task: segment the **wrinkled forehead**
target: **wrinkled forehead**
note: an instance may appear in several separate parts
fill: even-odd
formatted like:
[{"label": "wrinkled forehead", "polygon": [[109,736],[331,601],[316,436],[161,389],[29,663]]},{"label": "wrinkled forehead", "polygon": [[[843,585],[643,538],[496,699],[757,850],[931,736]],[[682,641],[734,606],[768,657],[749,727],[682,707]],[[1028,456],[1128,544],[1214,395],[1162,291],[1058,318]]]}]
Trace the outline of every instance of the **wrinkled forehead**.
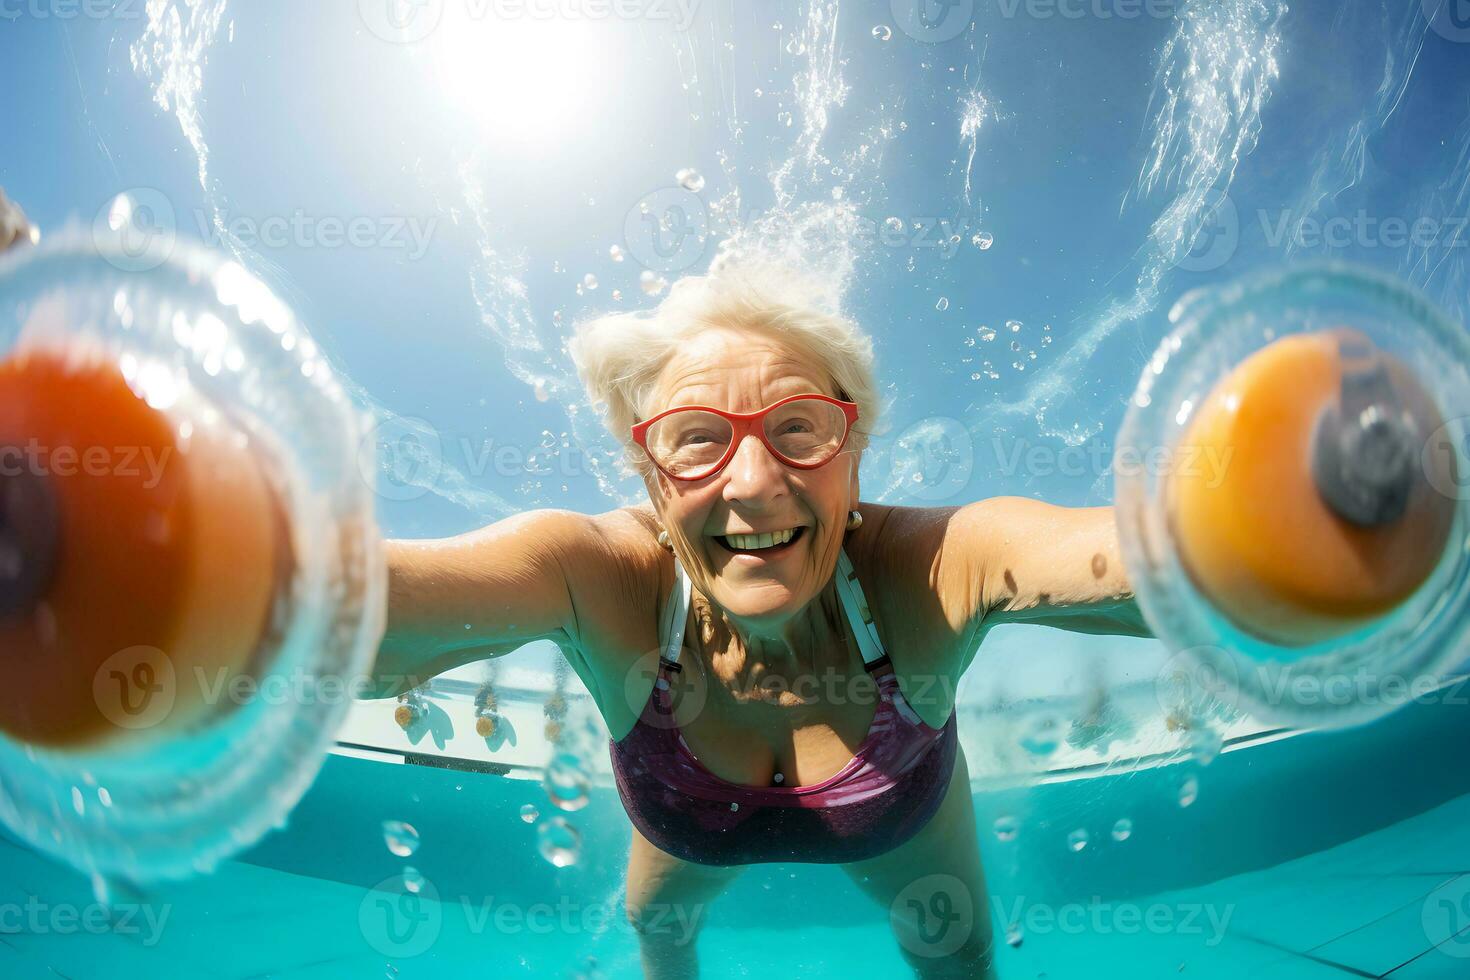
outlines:
[{"label": "wrinkled forehead", "polygon": [[752,412],[789,395],[812,392],[835,395],[835,388],[825,363],[760,331],[737,333],[724,328],[712,328],[697,335],[672,356],[657,379],[647,409],[654,413],[683,405],[705,405],[735,412]]}]

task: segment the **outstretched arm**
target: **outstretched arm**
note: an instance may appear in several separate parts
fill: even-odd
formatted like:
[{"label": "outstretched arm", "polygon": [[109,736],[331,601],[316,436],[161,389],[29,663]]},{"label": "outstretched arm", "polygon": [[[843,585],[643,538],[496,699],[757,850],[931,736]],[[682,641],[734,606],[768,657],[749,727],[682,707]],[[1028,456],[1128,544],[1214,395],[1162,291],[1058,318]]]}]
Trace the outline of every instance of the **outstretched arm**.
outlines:
[{"label": "outstretched arm", "polygon": [[640,574],[638,536],[653,538],[628,509],[595,516],[562,510],[535,510],[453,538],[388,541],[389,591],[387,628],[373,669],[374,697],[393,697],[459,665],[502,655],[540,638],[554,641],[570,656],[581,656],[583,632],[603,629],[630,600],[626,592],[647,577]]},{"label": "outstretched arm", "polygon": [[1019,497],[996,497],[965,505],[951,515],[946,533],[946,551],[957,550],[962,573],[972,585],[973,614],[983,617],[984,624],[1033,623],[1086,633],[1140,636],[1152,635],[1139,610],[1119,550],[1114,511],[1112,507],[1068,508]]}]

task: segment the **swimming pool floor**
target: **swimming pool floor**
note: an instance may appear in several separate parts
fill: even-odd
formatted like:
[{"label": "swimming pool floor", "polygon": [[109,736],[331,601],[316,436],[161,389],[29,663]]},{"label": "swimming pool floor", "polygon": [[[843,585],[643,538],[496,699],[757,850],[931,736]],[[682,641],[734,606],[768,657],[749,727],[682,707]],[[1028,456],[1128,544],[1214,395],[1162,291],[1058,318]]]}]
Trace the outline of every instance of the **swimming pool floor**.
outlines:
[{"label": "swimming pool floor", "polygon": [[[1116,914],[1116,904],[1087,919],[1103,928],[1061,929],[1042,924],[1015,947],[1002,946],[997,962],[1001,978],[1145,978],[1166,977],[1328,980],[1348,976],[1420,980],[1470,976],[1470,854],[1470,795],[1322,853],[1201,887],[1129,900],[1145,917],[1151,909],[1168,911],[1177,927],[1149,929]],[[168,913],[156,933],[140,914],[113,930],[82,931],[46,917],[68,907],[83,909],[94,903],[88,881],[12,844],[4,843],[0,904],[11,909],[44,903],[40,920],[19,921],[15,911],[0,923],[0,977],[79,980],[158,980],[162,978],[436,978],[502,976],[567,977],[593,955],[605,980],[636,980],[639,975],[634,938],[620,925],[600,932],[535,932],[523,927],[500,930],[463,908],[443,903],[426,952],[407,958],[384,957],[372,902],[380,895],[360,888],[231,861],[213,875],[162,888],[151,900],[156,916]],[[887,930],[871,921],[845,928],[721,929],[717,903],[699,945],[705,977],[908,977]],[[1204,913],[1185,925],[1187,911],[1210,908],[1226,927],[1216,930]],[[1467,928],[1456,938],[1442,940],[1455,925]],[[1012,908],[1013,897],[1001,895],[1000,907]]]}]

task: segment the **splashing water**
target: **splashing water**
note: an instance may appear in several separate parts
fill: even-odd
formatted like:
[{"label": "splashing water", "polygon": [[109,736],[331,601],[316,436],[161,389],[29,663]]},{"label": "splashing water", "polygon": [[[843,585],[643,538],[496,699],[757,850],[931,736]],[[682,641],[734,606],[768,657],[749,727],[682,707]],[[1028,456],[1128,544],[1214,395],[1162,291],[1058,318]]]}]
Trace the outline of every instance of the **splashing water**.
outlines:
[{"label": "splashing water", "polygon": [[[972,179],[975,157],[978,150],[980,132],[988,119],[997,117],[998,113],[985,93],[977,87],[967,92],[962,96],[960,108],[960,141],[968,145],[963,191],[964,200],[967,207],[972,205]],[[979,247],[989,248],[988,244]]]},{"label": "splashing water", "polygon": [[[1101,423],[1050,423],[1076,395],[1077,380],[1102,343],[1121,326],[1138,320],[1156,307],[1166,278],[1206,232],[1222,194],[1227,194],[1242,160],[1257,146],[1262,114],[1279,74],[1280,22],[1287,9],[1283,0],[1187,0],[1176,11],[1175,30],[1161,51],[1152,96],[1153,142],[1133,193],[1139,199],[1169,187],[1179,188],[1151,226],[1131,296],[1112,302],[1088,328],[1072,337],[1064,354],[1038,375],[1021,399],[1000,405],[977,422],[976,431],[995,426],[994,415],[1023,415],[1035,418],[1046,434],[1074,447],[1101,432]],[[1073,409],[1089,420],[1096,413],[1080,405]]]},{"label": "splashing water", "polygon": [[200,98],[208,52],[218,34],[227,6],[226,0],[150,0],[145,9],[147,20],[143,33],[130,47],[130,59],[133,71],[152,84],[154,102],[164,111],[173,113],[183,135],[196,155],[199,185],[212,204],[215,229],[236,253],[237,258],[243,258],[235,238],[226,229],[217,188],[209,173],[209,149],[204,136]]}]

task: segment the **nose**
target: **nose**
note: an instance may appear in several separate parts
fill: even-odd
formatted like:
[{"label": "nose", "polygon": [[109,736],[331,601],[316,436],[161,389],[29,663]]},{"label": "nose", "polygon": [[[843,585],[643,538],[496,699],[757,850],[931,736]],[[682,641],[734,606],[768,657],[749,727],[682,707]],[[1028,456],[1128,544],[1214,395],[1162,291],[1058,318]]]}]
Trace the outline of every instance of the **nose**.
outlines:
[{"label": "nose", "polygon": [[727,479],[723,491],[723,499],[758,506],[785,493],[785,468],[756,435],[748,434],[742,440],[726,468]]}]

